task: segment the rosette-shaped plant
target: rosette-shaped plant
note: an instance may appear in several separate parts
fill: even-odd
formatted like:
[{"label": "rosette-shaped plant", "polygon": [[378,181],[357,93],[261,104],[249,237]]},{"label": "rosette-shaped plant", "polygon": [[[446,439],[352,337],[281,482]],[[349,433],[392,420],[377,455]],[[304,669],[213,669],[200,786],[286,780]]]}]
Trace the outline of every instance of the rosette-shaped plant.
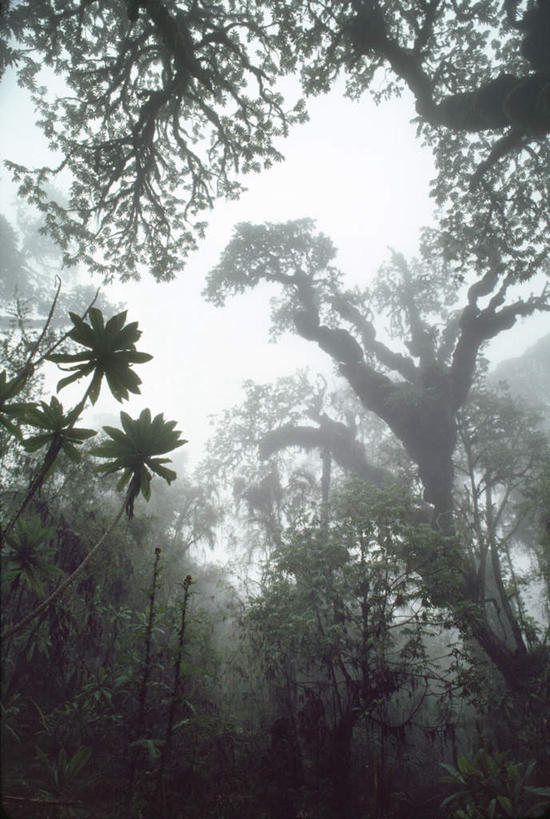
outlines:
[{"label": "rosette-shaped plant", "polygon": [[55,564],[54,559],[56,548],[48,544],[55,534],[55,527],[44,527],[38,515],[25,520],[19,520],[9,541],[3,549],[3,554],[7,559],[5,571],[5,580],[10,583],[10,590],[13,591],[21,585],[28,587],[39,596],[44,596],[45,581],[62,573],[61,569]]},{"label": "rosette-shaped plant", "polygon": [[170,483],[177,477],[176,473],[164,465],[170,462],[169,458],[159,457],[186,443],[186,439],[180,439],[181,432],[175,429],[176,421],[165,421],[163,413],[156,415],[153,420],[149,409],[144,409],[135,421],[125,412],[119,413],[123,430],[108,426],[102,427],[110,439],[91,449],[91,454],[109,460],[97,467],[97,471],[107,474],[122,472],[117,487],[120,491],[128,486],[126,509],[128,516],[132,517],[135,500],[140,492],[147,501],[151,493],[150,485],[153,472]]},{"label": "rosette-shaped plant", "polygon": [[49,404],[43,401],[36,406],[29,406],[26,410],[24,416],[24,423],[42,430],[39,434],[26,438],[24,442],[25,449],[29,452],[34,452],[47,445],[55,458],[60,448],[72,461],[79,461],[82,455],[75,447],[81,445],[85,440],[97,434],[95,430],[84,428],[76,428],[74,425],[80,413],[80,406],[65,414],[62,405],[56,397],[52,396]]},{"label": "rosette-shaped plant", "polygon": [[83,352],[72,354],[55,353],[48,356],[48,360],[60,364],[68,364],[67,370],[73,373],[61,379],[56,386],[58,390],[84,377],[93,375],[87,393],[93,405],[97,402],[104,376],[114,397],[120,402],[129,398],[129,392],[139,394],[140,379],[132,368],[133,364],[145,363],[153,358],[150,354],[137,351],[135,346],[141,335],[136,321],[125,325],[127,310],[114,316],[105,323],[102,313],[98,308],[90,308],[89,313],[90,324],[74,313],[69,314],[74,325],[69,334],[69,338],[86,348]]}]

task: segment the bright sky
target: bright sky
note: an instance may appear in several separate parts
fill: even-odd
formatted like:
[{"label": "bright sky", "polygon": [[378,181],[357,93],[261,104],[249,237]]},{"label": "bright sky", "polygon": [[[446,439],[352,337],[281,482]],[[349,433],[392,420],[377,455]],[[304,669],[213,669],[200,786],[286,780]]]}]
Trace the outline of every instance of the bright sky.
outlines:
[{"label": "bright sky", "polygon": [[[196,462],[209,432],[208,417],[241,400],[241,383],[247,378],[263,383],[306,366],[327,371],[327,358],[313,345],[288,333],[275,344],[268,343],[269,297],[278,293],[266,286],[229,302],[225,309],[215,309],[200,297],[206,275],[231,237],[233,226],[240,221],[263,222],[312,217],[339,249],[338,264],[353,284],[367,281],[386,257],[388,245],[411,256],[416,250],[420,228],[431,221],[432,205],[427,192],[433,169],[430,152],[422,148],[415,136],[414,111],[408,96],[377,108],[367,97],[359,103],[344,99],[341,86],[327,96],[309,101],[310,122],[297,128],[279,145],[287,160],[259,176],[247,176],[248,192],[237,202],[219,202],[209,220],[210,226],[202,246],[192,258],[185,273],[174,283],[162,285],[145,276],[140,282],[108,287],[107,297],[128,304],[129,319],[138,320],[143,333],[140,348],[155,355],[154,360],[138,369],[143,381],[142,396],[124,407],[134,416],[145,406],[177,421],[189,443],[186,449],[191,462]],[[34,124],[34,115],[27,99],[9,75],[0,88],[0,107],[4,114],[4,128],[0,135],[0,155],[24,163],[45,163],[44,142]],[[491,358],[496,360],[517,355],[548,330],[548,319],[544,316],[515,328],[493,345]],[[15,191],[5,171],[1,170],[0,209],[13,222]],[[97,406],[103,423],[105,413],[118,412],[117,404],[103,396]]]}]

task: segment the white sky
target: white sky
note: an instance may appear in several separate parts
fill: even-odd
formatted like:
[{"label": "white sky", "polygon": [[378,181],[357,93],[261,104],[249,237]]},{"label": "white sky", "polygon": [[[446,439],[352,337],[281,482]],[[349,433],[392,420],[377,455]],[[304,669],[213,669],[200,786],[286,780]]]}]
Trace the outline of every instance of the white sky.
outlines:
[{"label": "white sky", "polygon": [[[143,380],[142,395],[123,407],[134,416],[145,406],[175,420],[189,442],[185,448],[191,461],[195,463],[209,434],[208,417],[241,400],[241,383],[248,378],[263,383],[309,365],[313,370],[327,368],[327,358],[314,345],[288,333],[275,344],[268,343],[269,297],[278,293],[266,286],[229,302],[225,309],[217,309],[200,298],[205,278],[231,237],[233,226],[240,221],[263,222],[312,217],[339,249],[338,265],[349,277],[349,283],[366,282],[386,258],[389,245],[409,256],[416,252],[419,230],[431,220],[432,204],[427,193],[433,168],[430,152],[422,148],[415,136],[414,111],[408,96],[376,108],[368,98],[358,103],[346,100],[340,86],[327,96],[309,101],[310,122],[297,128],[279,145],[287,160],[260,175],[245,178],[249,189],[238,202],[219,202],[209,219],[210,227],[199,251],[192,257],[184,274],[174,283],[160,285],[147,276],[139,282],[109,287],[105,293],[110,299],[127,303],[130,320],[138,320],[143,333],[139,348],[156,356],[153,361],[137,370]],[[44,141],[34,124],[35,117],[30,104],[11,76],[7,76],[0,88],[0,104],[4,125],[0,132],[0,157],[24,163],[45,163]],[[546,315],[521,324],[492,344],[488,354],[495,360],[518,355],[549,329]],[[0,209],[13,223],[15,191],[4,168],[0,171]],[[105,414],[121,408],[103,395],[96,408],[105,424]]]}]

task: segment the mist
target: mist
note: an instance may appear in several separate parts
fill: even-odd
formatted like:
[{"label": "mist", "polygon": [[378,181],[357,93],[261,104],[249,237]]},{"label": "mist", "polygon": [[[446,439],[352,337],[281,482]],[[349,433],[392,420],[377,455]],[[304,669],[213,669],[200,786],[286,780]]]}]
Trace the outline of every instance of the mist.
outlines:
[{"label": "mist", "polygon": [[0,197],[0,535],[2,551],[2,800],[6,817],[169,819],[382,819],[543,816],[550,809],[549,710],[550,385],[548,4],[480,4],[300,3],[205,4],[183,1],[29,3],[0,11],[4,161]]}]

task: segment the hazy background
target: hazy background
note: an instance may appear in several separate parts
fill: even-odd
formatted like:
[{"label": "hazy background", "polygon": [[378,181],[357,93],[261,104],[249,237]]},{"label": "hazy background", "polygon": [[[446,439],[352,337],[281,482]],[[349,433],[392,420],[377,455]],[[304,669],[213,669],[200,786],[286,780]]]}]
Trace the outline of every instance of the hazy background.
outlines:
[{"label": "hazy background", "polygon": [[[138,369],[143,381],[142,394],[124,407],[134,416],[145,406],[176,421],[188,440],[187,458],[195,463],[209,434],[208,417],[239,401],[244,379],[267,382],[305,366],[331,373],[327,357],[311,343],[287,333],[274,344],[268,342],[269,298],[278,291],[264,284],[218,310],[200,297],[207,274],[230,239],[234,225],[239,222],[283,221],[305,217],[313,217],[339,250],[337,264],[346,275],[347,284],[367,282],[387,255],[388,245],[410,256],[416,252],[420,228],[433,219],[428,185],[433,173],[432,156],[415,137],[414,110],[408,95],[377,108],[368,98],[355,102],[343,98],[343,83],[328,95],[309,101],[310,122],[293,129],[289,137],[278,144],[287,159],[268,171],[245,179],[249,190],[236,202],[219,202],[210,215],[207,236],[179,279],[169,284],[158,284],[144,271],[141,281],[104,287],[106,297],[127,304],[130,320],[138,320],[143,333],[139,348],[156,356],[152,362]],[[35,124],[36,117],[26,94],[17,86],[14,76],[8,72],[0,88],[0,107],[4,114],[0,140],[1,159],[37,165],[48,163],[47,144]],[[519,324],[497,338],[486,353],[493,363],[520,354],[550,328],[545,314]],[[0,211],[16,226],[16,190],[4,168],[0,169]],[[104,392],[94,412],[87,411],[99,423],[121,408]],[[284,87],[290,97],[298,95],[297,86],[287,81]],[[534,280],[525,287],[526,292],[538,289]],[[64,402],[69,405],[71,396],[66,390]]]}]

